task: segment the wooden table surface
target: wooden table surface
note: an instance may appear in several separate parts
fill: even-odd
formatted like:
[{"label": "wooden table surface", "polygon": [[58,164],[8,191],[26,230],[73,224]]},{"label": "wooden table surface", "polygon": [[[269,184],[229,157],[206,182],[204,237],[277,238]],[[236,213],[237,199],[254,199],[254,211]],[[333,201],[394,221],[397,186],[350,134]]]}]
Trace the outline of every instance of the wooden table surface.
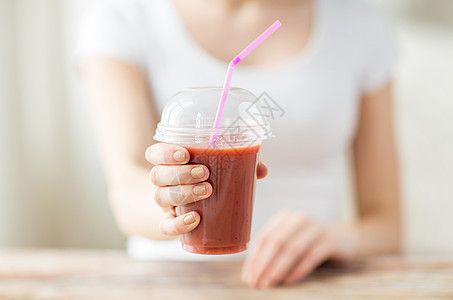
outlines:
[{"label": "wooden table surface", "polygon": [[453,299],[453,257],[382,257],[370,259],[345,268],[327,266],[320,269],[307,279],[296,286],[264,290],[255,290],[245,287],[240,280],[241,262],[147,262],[131,260],[125,253],[118,251],[42,250],[0,250],[0,299],[130,299],[134,300],[145,299],[179,299],[183,300],[192,299],[336,299]]}]

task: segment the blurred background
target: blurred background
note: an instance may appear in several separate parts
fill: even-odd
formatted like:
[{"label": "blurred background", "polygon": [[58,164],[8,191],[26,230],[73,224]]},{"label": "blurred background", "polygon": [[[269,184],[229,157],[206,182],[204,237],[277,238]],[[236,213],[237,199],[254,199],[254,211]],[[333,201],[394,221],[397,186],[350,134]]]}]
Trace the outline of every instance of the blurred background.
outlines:
[{"label": "blurred background", "polygon": [[[119,234],[108,206],[105,184],[101,170],[91,126],[90,106],[72,61],[77,21],[84,9],[94,1],[84,0],[0,0],[0,247],[63,247],[124,248],[124,238]],[[365,0],[375,4],[388,13],[392,20],[399,48],[400,59],[396,72],[396,113],[397,139],[401,161],[406,251],[410,253],[453,253],[453,21],[453,0]],[[351,217],[348,198],[346,194],[345,201],[345,218]]]}]

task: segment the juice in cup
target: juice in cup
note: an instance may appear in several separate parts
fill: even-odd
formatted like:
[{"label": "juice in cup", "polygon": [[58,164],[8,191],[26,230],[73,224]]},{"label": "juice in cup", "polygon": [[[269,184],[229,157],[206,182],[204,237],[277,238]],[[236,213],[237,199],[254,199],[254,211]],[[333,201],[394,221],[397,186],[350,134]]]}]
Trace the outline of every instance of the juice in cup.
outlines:
[{"label": "juice in cup", "polygon": [[209,198],[182,206],[176,208],[177,216],[192,211],[197,211],[201,216],[202,223],[192,231],[181,236],[181,242],[184,249],[190,252],[202,254],[228,254],[240,252],[246,250],[250,237],[250,233],[256,176],[257,156],[260,144],[238,149],[229,148],[207,151],[203,148],[187,148],[191,156],[190,163],[203,164],[209,168],[210,174],[208,181],[213,186],[213,192]]},{"label": "juice in cup", "polygon": [[201,217],[200,224],[192,231],[180,236],[181,243],[184,249],[189,252],[204,254],[228,254],[240,252],[246,250],[250,238],[254,193],[256,178],[257,157],[262,141],[272,136],[269,124],[261,112],[259,100],[252,94],[244,89],[232,88],[228,96],[220,128],[215,129],[216,141],[212,142],[214,118],[216,113],[218,100],[222,92],[222,88],[198,88],[185,90],[172,97],[163,110],[161,121],[158,125],[154,139],[161,142],[180,145],[186,148],[190,153],[190,159],[189,164],[205,164],[211,173],[207,181],[213,186],[213,193],[209,198],[176,207],[176,214],[180,215],[192,211],[197,211]]}]

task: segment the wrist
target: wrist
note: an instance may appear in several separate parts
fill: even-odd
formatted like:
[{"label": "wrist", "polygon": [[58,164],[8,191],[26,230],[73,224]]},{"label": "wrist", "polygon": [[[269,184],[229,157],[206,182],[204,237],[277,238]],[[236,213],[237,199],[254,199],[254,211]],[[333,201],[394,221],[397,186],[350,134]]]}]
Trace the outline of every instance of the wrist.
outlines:
[{"label": "wrist", "polygon": [[358,257],[358,237],[356,233],[353,229],[346,226],[337,226],[332,229],[332,233],[334,241],[335,246],[334,251],[332,256],[332,260],[342,263],[347,263],[356,260]]}]

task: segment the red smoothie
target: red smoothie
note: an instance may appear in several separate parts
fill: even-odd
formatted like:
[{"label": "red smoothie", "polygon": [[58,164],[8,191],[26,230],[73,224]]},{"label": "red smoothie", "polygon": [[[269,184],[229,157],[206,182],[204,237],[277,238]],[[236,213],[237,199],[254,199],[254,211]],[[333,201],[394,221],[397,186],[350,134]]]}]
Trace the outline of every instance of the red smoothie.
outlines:
[{"label": "red smoothie", "polygon": [[175,212],[179,215],[192,211],[197,211],[201,216],[201,223],[191,232],[181,235],[180,239],[183,247],[187,251],[202,254],[231,254],[246,250],[250,237],[254,193],[256,178],[257,155],[261,145],[257,145],[250,147],[242,148],[211,149],[186,147],[191,156],[190,164],[204,164],[210,169],[210,175],[208,179],[213,188],[213,194],[208,198],[203,200],[177,207]]}]

